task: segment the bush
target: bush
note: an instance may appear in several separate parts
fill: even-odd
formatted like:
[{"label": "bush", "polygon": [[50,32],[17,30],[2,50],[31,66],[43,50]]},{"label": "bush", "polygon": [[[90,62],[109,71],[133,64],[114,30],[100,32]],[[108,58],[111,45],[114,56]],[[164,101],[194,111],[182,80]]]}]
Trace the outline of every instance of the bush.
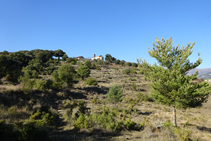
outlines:
[{"label": "bush", "polygon": [[85,64],[83,64],[89,68],[91,68],[91,62],[92,61],[89,60],[85,61]]},{"label": "bush", "polygon": [[86,79],[85,84],[88,85],[97,85],[97,82],[94,78],[90,77]]},{"label": "bush", "polygon": [[92,127],[92,122],[89,116],[88,116],[84,114],[80,114],[78,118],[74,121],[73,125],[76,130],[82,129],[85,128],[86,129]]},{"label": "bush", "polygon": [[132,83],[132,90],[135,91],[136,91],[136,84],[134,83]]},{"label": "bush", "polygon": [[190,130],[189,132],[189,130],[181,129],[178,127],[173,130],[176,135],[178,140],[183,141],[189,141]]},{"label": "bush", "polygon": [[43,121],[39,120],[33,120],[35,121],[30,121],[25,124],[20,128],[19,129],[20,135],[19,139],[25,141],[34,141],[42,139],[47,139],[48,134],[46,129],[45,127],[45,123]]},{"label": "bush", "polygon": [[82,78],[83,81],[85,77],[86,78],[89,77],[90,73],[89,67],[85,66],[79,66],[76,71],[78,76],[81,78]]},{"label": "bush", "polygon": [[23,125],[23,121],[18,122],[14,122],[12,126],[12,124],[7,124],[3,121],[0,121],[0,137],[1,141],[7,141],[12,140],[17,141],[15,140],[26,141],[35,141],[40,140],[47,139],[48,135],[47,131],[45,127],[45,123],[43,121],[39,120],[32,120],[34,121],[29,121],[24,124]]},{"label": "bush", "polygon": [[121,85],[116,85],[112,86],[109,90],[109,94],[108,92],[106,97],[108,99],[106,100],[113,102],[117,102],[122,101],[122,99],[123,89]]},{"label": "bush", "polygon": [[137,68],[134,68],[130,70],[130,73],[137,74],[136,69]]},{"label": "bush", "polygon": [[67,57],[66,62],[69,63],[75,62],[76,65],[77,59],[73,58],[68,58]]},{"label": "bush", "polygon": [[54,113],[49,110],[50,107],[45,105],[42,105],[40,108],[40,109],[34,111],[32,115],[31,114],[30,119],[37,120],[41,120],[49,125],[53,125],[54,124],[56,119],[58,118],[58,114]]},{"label": "bush", "polygon": [[136,63],[132,63],[133,68],[134,67],[138,67],[138,64]]},{"label": "bush", "polygon": [[138,97],[139,101],[148,101],[153,102],[154,100],[146,94],[144,94],[140,92],[140,93],[137,94],[137,99]]},{"label": "bush", "polygon": [[130,72],[130,69],[129,68],[125,68],[122,72],[122,73],[127,74],[131,73]]},{"label": "bush", "polygon": [[132,63],[128,62],[127,61],[127,66],[132,66]]},{"label": "bush", "polygon": [[95,70],[96,69],[97,70],[101,70],[100,66],[96,66]]},{"label": "bush", "polygon": [[34,87],[40,91],[44,92],[47,88],[46,85],[46,81],[41,79],[39,79],[35,81]]},{"label": "bush", "polygon": [[54,71],[52,74],[52,76],[56,82],[58,82],[62,84],[65,82],[68,84],[68,87],[71,87],[74,82],[75,77],[76,73],[75,69],[70,65],[68,64],[66,65],[62,65],[64,66],[59,67],[59,69]]}]

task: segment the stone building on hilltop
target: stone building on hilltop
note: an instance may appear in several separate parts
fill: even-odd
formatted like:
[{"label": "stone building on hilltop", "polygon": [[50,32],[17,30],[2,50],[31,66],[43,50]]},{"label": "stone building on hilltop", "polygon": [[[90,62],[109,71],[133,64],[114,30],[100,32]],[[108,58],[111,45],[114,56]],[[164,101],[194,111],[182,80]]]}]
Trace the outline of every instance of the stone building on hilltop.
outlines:
[{"label": "stone building on hilltop", "polygon": [[95,53],[92,58],[92,60],[99,60],[97,59],[102,60],[104,60],[104,57],[102,55],[98,56],[95,56]]}]

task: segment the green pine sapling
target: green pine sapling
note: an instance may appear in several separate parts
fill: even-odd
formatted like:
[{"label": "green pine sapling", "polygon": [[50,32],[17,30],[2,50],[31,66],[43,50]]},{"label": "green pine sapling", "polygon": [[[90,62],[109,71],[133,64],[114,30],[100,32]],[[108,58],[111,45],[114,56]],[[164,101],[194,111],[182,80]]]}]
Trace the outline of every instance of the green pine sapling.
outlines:
[{"label": "green pine sapling", "polygon": [[196,84],[193,83],[193,80],[197,79],[198,72],[192,75],[188,76],[187,73],[188,71],[197,67],[202,63],[202,59],[199,57],[195,63],[190,63],[188,57],[192,54],[193,50],[192,49],[195,43],[188,43],[186,47],[180,47],[179,45],[175,47],[172,46],[172,38],[166,40],[166,42],[162,37],[161,41],[156,38],[156,43],[153,43],[153,48],[148,51],[149,55],[154,58],[158,61],[158,65],[156,64],[152,65],[148,64],[145,60],[143,61],[140,59],[142,70],[144,72],[145,78],[150,81],[151,92],[151,96],[157,101],[162,103],[173,107],[173,125],[177,127],[176,118],[176,108],[183,108],[200,106],[202,103],[207,101],[208,96],[211,92],[211,88],[207,82],[203,82]]}]

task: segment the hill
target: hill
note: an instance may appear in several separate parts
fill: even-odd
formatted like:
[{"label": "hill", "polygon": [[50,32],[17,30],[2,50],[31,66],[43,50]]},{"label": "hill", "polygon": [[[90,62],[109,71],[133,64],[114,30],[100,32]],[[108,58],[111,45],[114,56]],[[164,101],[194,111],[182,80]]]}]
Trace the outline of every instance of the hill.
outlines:
[{"label": "hill", "polygon": [[[0,102],[2,104],[0,111],[0,120],[7,119],[8,123],[16,122],[15,125],[21,127],[21,122],[17,124],[17,121],[24,121],[26,122],[23,127],[27,127],[27,120],[39,119],[39,125],[43,125],[43,121],[51,127],[45,126],[48,130],[48,138],[45,140],[50,140],[54,141],[59,140],[85,140],[95,141],[102,140],[115,140],[119,141],[132,140],[136,141],[143,140],[166,140],[173,141],[185,139],[196,140],[208,140],[211,138],[210,134],[211,124],[210,116],[211,104],[211,98],[208,99],[208,103],[203,104],[202,107],[194,108],[190,108],[186,110],[177,110],[179,128],[175,128],[171,126],[172,112],[171,107],[162,105],[152,100],[149,95],[150,91],[148,83],[138,68],[134,67],[126,67],[118,65],[95,65],[99,66],[90,70],[91,72],[90,76],[96,80],[98,84],[96,85],[87,85],[84,81],[79,79],[77,84],[75,84],[70,88],[63,88],[55,90],[50,89],[42,92],[34,89],[32,93],[25,94],[21,92],[21,85],[14,85],[8,84],[0,85]],[[118,103],[114,102],[109,102],[106,100],[106,96],[110,89],[115,83],[123,87],[123,92],[122,101]],[[26,129],[27,134],[37,135],[39,132],[33,134]],[[61,62],[57,67],[67,64],[66,62]],[[51,106],[47,110],[44,105],[42,104]],[[49,78],[51,75],[45,75]],[[86,116],[85,116],[81,113],[86,113]],[[79,67],[75,64],[75,68]]]},{"label": "hill", "polygon": [[211,68],[201,69],[196,69],[198,68],[191,70],[190,70],[187,75],[191,75],[194,74],[197,70],[199,74],[198,77],[199,78],[208,79],[206,78],[211,79]]}]

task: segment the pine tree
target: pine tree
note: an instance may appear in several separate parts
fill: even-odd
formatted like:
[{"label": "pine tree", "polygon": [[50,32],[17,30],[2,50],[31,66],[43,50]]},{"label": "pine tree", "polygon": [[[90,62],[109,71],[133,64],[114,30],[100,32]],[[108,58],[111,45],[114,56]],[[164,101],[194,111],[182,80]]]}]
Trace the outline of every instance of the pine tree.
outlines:
[{"label": "pine tree", "polygon": [[192,49],[195,43],[188,43],[186,47],[179,45],[175,47],[172,46],[172,38],[166,40],[166,42],[162,37],[161,41],[156,38],[156,42],[153,45],[152,49],[148,51],[149,55],[157,60],[158,64],[151,65],[144,60],[143,62],[140,58],[142,68],[141,68],[144,72],[145,78],[150,81],[151,92],[151,96],[156,100],[161,103],[167,105],[172,106],[173,110],[173,125],[177,127],[176,118],[176,108],[183,108],[200,106],[202,103],[207,101],[208,96],[211,92],[211,88],[207,82],[203,82],[196,84],[192,81],[197,79],[198,72],[190,76],[186,75],[188,71],[197,67],[202,63],[202,59],[199,57],[195,63],[190,63],[188,57],[192,54],[193,50]]}]

